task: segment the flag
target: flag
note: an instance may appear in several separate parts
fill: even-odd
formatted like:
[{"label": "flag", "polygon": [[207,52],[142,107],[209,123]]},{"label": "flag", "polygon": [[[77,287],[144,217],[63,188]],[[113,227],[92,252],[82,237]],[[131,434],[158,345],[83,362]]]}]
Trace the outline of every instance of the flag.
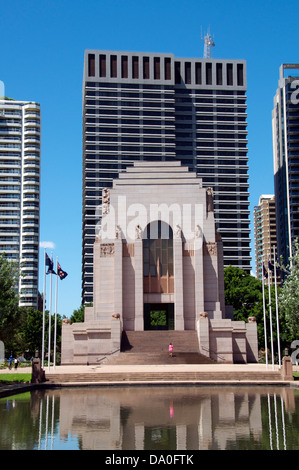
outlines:
[{"label": "flag", "polygon": [[46,266],[48,266],[48,270],[46,274],[53,274],[57,275],[56,274],[53,268],[53,262],[46,253]]},{"label": "flag", "polygon": [[268,269],[273,272],[274,272],[274,265],[270,263],[272,262],[268,261]]},{"label": "flag", "polygon": [[68,274],[68,273],[62,270],[60,265],[61,264],[57,263],[57,271],[60,278],[62,281]]},{"label": "flag", "polygon": [[268,274],[265,268],[264,263],[263,265],[263,277],[268,278]]}]

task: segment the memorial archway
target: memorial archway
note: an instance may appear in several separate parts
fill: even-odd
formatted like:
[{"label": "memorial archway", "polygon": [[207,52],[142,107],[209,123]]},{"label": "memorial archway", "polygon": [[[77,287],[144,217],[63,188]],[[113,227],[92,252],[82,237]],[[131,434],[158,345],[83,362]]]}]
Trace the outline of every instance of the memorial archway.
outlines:
[{"label": "memorial archway", "polygon": [[155,221],[148,224],[143,235],[143,282],[144,294],[153,294],[153,303],[148,302],[144,304],[144,329],[174,329],[174,304],[169,302],[157,302],[155,294],[174,294],[174,288],[173,251],[173,232],[171,227],[166,223],[162,221]]}]

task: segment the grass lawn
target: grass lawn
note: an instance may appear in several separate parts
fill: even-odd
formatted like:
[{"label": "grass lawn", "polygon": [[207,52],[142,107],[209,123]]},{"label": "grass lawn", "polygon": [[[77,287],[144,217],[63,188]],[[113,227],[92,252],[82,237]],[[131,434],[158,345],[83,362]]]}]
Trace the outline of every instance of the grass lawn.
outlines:
[{"label": "grass lawn", "polygon": [[11,372],[13,373],[1,373],[0,376],[0,386],[4,384],[17,383],[24,383],[31,382],[31,373],[23,373],[17,372],[19,373],[15,373]]}]

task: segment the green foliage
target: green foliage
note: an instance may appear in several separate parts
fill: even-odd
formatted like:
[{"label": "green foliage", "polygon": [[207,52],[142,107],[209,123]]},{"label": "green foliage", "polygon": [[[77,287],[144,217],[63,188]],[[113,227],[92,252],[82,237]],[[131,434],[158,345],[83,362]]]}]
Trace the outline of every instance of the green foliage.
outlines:
[{"label": "green foliage", "polygon": [[85,322],[84,321],[85,306],[81,305],[79,308],[79,309],[73,311],[73,313],[70,318],[71,325],[73,323],[81,322]]},{"label": "green foliage", "polygon": [[4,384],[15,383],[24,383],[31,382],[32,373],[16,373],[10,372],[12,373],[1,373],[0,376],[0,383]]},{"label": "green foliage", "polygon": [[6,347],[12,347],[16,331],[19,327],[22,320],[22,311],[18,305],[18,296],[16,286],[17,288],[19,276],[18,266],[14,263],[6,259],[5,254],[1,254],[0,259],[0,338],[4,343]]},{"label": "green foliage", "polygon": [[[21,350],[26,352],[26,356],[34,357],[35,351],[39,351],[41,354],[42,346],[42,339],[43,317],[43,313],[32,308],[26,308],[26,317],[24,320],[21,332]],[[57,350],[59,350],[61,342],[61,332],[62,320],[59,314],[57,316],[57,338],[56,342]],[[47,310],[45,313],[45,348],[47,352],[48,346],[48,333],[49,317],[49,313]],[[51,340],[52,348],[53,350],[54,342],[55,315],[51,315]]]},{"label": "green foliage", "polygon": [[167,324],[166,310],[158,310],[156,311],[151,311],[150,314],[150,325],[153,326],[166,326]]},{"label": "green foliage", "polygon": [[247,273],[247,272],[235,267],[230,266],[225,269],[224,275],[225,285],[225,299],[226,305],[232,305],[234,308],[234,316],[235,320],[247,320],[249,316],[253,316],[260,317],[260,308],[262,305],[262,285],[260,281]]},{"label": "green foliage", "polygon": [[279,302],[280,308],[284,311],[285,317],[286,325],[291,335],[292,339],[299,339],[299,241],[297,238],[294,243],[294,255],[290,260],[290,264],[288,267],[288,274],[283,284],[283,286],[279,296]]},{"label": "green foliage", "polygon": [[84,322],[85,308],[93,305],[93,303],[92,302],[85,305],[81,305],[79,309],[74,310],[72,316],[71,314],[70,320],[71,324],[73,323]]},{"label": "green foliage", "polygon": [[[226,305],[232,305],[234,310],[234,320],[239,321],[248,321],[248,317],[252,316],[256,317],[258,334],[258,340],[259,348],[264,348],[264,320],[263,293],[262,282],[241,269],[230,266],[224,270],[225,294],[225,301]],[[275,287],[273,284],[270,289],[271,297],[273,336],[275,346],[277,342],[276,315]],[[281,345],[285,345],[289,343],[290,339],[287,331],[285,327],[285,320],[283,312],[279,311],[279,325]],[[271,335],[269,321],[270,314],[269,303],[269,292],[267,282],[264,287],[265,297],[266,322],[267,332],[267,340],[269,345]],[[278,293],[280,291],[278,286]]]}]

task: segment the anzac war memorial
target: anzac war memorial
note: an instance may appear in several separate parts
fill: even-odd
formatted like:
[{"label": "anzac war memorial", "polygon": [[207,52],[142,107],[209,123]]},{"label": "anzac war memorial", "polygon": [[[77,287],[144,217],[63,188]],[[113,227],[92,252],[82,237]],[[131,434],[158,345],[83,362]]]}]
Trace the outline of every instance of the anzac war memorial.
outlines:
[{"label": "anzac war memorial", "polygon": [[85,307],[85,322],[72,324],[65,319],[62,329],[62,365],[96,364],[119,357],[127,350],[156,354],[168,350],[168,344],[173,342],[177,358],[185,356],[191,361],[195,359],[200,362],[208,360],[218,363],[239,364],[256,363],[258,359],[257,326],[254,317],[250,317],[247,322],[233,320],[232,312],[224,303],[223,250],[221,238],[215,227],[212,188],[203,188],[200,179],[179,162],[161,163],[137,162],[114,180],[112,188],[103,189],[102,218],[98,226],[94,250],[94,297],[92,306]]}]

